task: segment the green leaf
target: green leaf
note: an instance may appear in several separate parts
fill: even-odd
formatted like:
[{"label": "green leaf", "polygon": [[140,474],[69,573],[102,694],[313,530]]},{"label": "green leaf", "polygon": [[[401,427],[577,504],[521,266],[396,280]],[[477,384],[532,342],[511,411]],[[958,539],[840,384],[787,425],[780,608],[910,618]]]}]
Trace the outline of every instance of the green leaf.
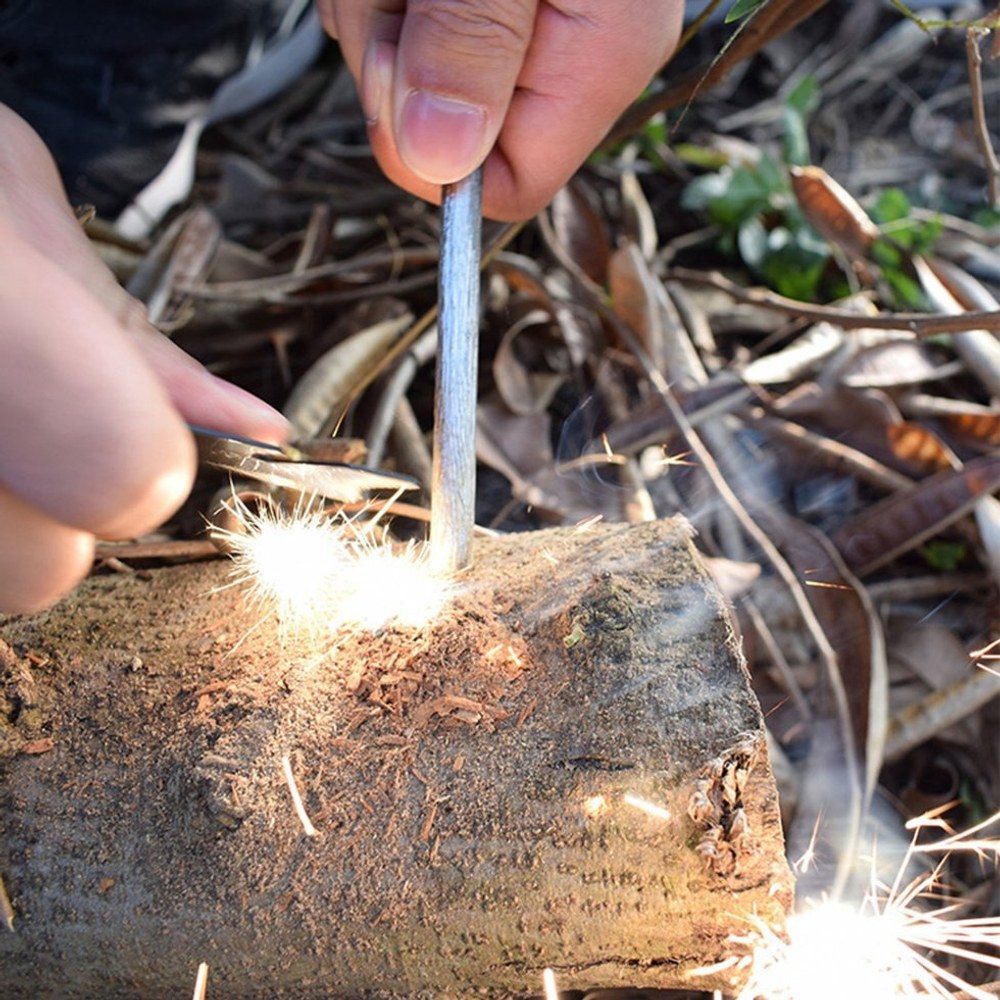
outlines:
[{"label": "green leaf", "polygon": [[683,208],[707,210],[712,220],[722,226],[738,227],[744,220],[769,209],[772,189],[758,173],[745,167],[728,167],[717,173],[697,178],[686,186],[681,198],[681,204]]},{"label": "green leaf", "polygon": [[952,542],[939,539],[928,541],[922,548],[921,552],[926,562],[934,569],[947,573],[955,572],[968,553],[968,548],[965,542]]},{"label": "green leaf", "polygon": [[725,17],[725,23],[730,23],[748,17],[764,6],[767,0],[736,0],[732,7]]},{"label": "green leaf", "polygon": [[811,234],[804,230],[793,232],[780,227],[769,234],[769,251],[760,268],[761,275],[772,288],[784,296],[802,301],[814,301],[818,287],[828,261],[828,255],[824,249],[817,249],[817,242]]},{"label": "green leaf", "polygon": [[729,163],[729,158],[726,154],[710,148],[701,146],[691,143],[677,143],[673,148],[674,152],[684,163],[705,169],[718,170]]},{"label": "green leaf", "polygon": [[808,134],[808,120],[819,104],[819,86],[815,76],[807,75],[801,80],[787,97],[784,113],[785,132],[784,139],[785,160],[787,164],[806,165],[810,162]]},{"label": "green leaf", "polygon": [[872,210],[872,215],[875,222],[883,225],[899,221],[908,217],[911,211],[911,204],[906,194],[898,188],[890,187],[882,192]]}]

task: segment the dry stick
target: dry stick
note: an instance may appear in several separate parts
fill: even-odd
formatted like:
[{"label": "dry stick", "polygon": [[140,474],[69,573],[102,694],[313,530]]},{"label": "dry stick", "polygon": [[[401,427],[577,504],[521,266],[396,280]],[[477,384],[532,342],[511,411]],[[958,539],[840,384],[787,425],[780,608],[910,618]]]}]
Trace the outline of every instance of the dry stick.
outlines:
[{"label": "dry stick", "polygon": [[701,90],[720,82],[741,62],[755,54],[772,41],[789,30],[824,6],[827,0],[771,0],[733,40],[726,50],[714,59],[707,68],[698,68],[684,76],[665,90],[638,101],[627,110],[602,144],[603,150],[614,146],[641,128],[647,120],[659,113],[687,103]]},{"label": "dry stick", "polygon": [[94,559],[98,561],[112,559],[135,560],[156,559],[173,559],[196,560],[219,556],[219,549],[208,539],[183,539],[152,542],[129,542],[119,543],[101,542],[96,545]]},{"label": "dry stick", "polygon": [[979,45],[981,37],[989,32],[985,28],[969,28],[966,37],[966,53],[969,72],[973,118],[976,140],[983,158],[987,174],[987,186],[988,196],[991,207],[996,208],[998,203],[998,181],[1000,181],[1000,163],[993,148],[985,113],[981,71],[982,57]]},{"label": "dry stick", "polygon": [[831,322],[845,329],[883,329],[908,331],[922,338],[944,333],[961,333],[971,329],[1000,330],[1000,310],[966,312],[959,315],[943,313],[882,313],[876,316],[866,316],[858,313],[825,306],[807,304],[761,289],[745,289],[717,272],[706,272],[683,268],[672,268],[667,276],[683,283],[715,288],[727,294],[735,301],[805,319]]},{"label": "dry stick", "polygon": [[885,763],[891,763],[953,724],[969,716],[1000,694],[1000,675],[983,668],[975,668],[960,680],[941,690],[936,690],[900,711],[890,720],[884,753]]}]

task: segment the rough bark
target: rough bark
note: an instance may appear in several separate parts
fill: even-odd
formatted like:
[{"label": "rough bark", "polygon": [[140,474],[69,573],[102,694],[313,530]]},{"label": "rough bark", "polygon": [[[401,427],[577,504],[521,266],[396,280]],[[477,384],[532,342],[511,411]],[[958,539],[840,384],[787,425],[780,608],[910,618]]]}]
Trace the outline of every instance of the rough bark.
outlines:
[{"label": "rough bark", "polygon": [[[49,614],[0,622],[0,870],[15,910],[15,933],[0,933],[4,997],[176,997],[190,990],[199,961],[210,963],[210,997],[462,996],[538,992],[542,967],[555,967],[562,988],[691,986],[690,970],[735,954],[727,935],[747,932],[749,915],[778,923],[792,895],[761,719],[721,603],[679,523],[664,523],[548,531],[477,543],[476,562],[450,612],[422,632],[393,628],[332,643],[309,639],[280,642],[270,621],[255,628],[239,588],[217,589],[228,570],[219,562],[92,579]],[[279,764],[288,753],[318,836],[306,837],[293,809]],[[665,820],[626,803],[624,795],[639,796],[670,811]],[[697,980],[698,986],[731,986],[722,975]]]}]

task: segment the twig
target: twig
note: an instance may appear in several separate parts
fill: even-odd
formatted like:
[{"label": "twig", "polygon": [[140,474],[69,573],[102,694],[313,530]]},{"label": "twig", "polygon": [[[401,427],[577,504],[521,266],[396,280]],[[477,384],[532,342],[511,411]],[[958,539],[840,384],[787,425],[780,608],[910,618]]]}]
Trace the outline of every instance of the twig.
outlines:
[{"label": "twig", "polygon": [[981,668],[974,668],[958,681],[941,690],[935,690],[924,698],[906,707],[890,720],[884,752],[884,761],[888,763],[898,759],[951,725],[967,717],[1000,694],[1000,675]]},{"label": "twig", "polygon": [[219,549],[208,539],[192,539],[190,540],[168,540],[153,542],[129,542],[119,543],[101,542],[95,546],[95,561],[116,559],[121,560],[174,559],[193,560],[204,559],[219,556]]},{"label": "twig", "polygon": [[311,837],[317,836],[318,832],[312,823],[306,811],[294,777],[288,755],[283,755],[281,760],[283,771],[292,799],[294,807],[306,835]]},{"label": "twig", "polygon": [[976,141],[982,155],[987,175],[987,190],[990,206],[996,209],[998,202],[998,182],[1000,182],[1000,163],[993,148],[985,113],[981,71],[982,57],[979,44],[982,36],[988,33],[987,29],[973,27],[967,30],[966,39],[966,51],[970,82],[972,110]]},{"label": "twig", "polygon": [[714,288],[725,293],[736,301],[809,320],[831,322],[845,329],[884,329],[909,331],[921,339],[943,333],[960,333],[972,330],[1000,330],[1000,310],[966,312],[959,315],[943,313],[883,313],[871,316],[832,307],[803,303],[764,289],[746,289],[717,272],[706,272],[683,268],[673,268],[668,276],[684,283]]}]

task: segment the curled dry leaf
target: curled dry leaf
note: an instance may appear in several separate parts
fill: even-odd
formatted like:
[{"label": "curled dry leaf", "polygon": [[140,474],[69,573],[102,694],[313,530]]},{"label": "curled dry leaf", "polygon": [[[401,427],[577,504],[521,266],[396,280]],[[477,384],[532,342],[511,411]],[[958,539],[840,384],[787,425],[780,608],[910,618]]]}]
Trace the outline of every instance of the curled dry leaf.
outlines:
[{"label": "curled dry leaf", "polygon": [[707,381],[707,374],[674,305],[663,284],[654,274],[636,243],[626,242],[611,255],[608,270],[608,283],[614,311],[636,334],[656,369],[680,388],[692,388]]},{"label": "curled dry leaf", "polygon": [[990,450],[1000,447],[1000,412],[988,407],[981,407],[971,403],[966,405],[966,412],[957,412],[945,415],[942,420],[949,431],[967,445]]},{"label": "curled dry leaf", "polygon": [[611,250],[610,238],[605,223],[592,206],[580,181],[574,181],[558,191],[550,206],[552,229],[564,252],[589,279],[598,285],[603,285],[607,277],[607,271]]},{"label": "curled dry leaf", "polygon": [[285,405],[284,412],[298,435],[308,438],[318,436],[326,422],[347,404],[360,381],[412,323],[412,315],[407,313],[401,316],[385,320],[356,333],[328,350],[306,371],[296,384]]},{"label": "curled dry leaf", "polygon": [[995,584],[1000,585],[1000,500],[992,496],[985,496],[974,506],[974,513],[982,544],[985,551],[987,562]]},{"label": "curled dry leaf", "polygon": [[861,258],[867,255],[874,241],[880,237],[880,231],[854,198],[822,168],[815,166],[792,166],[789,170],[793,192],[806,219],[823,238],[844,250],[850,257]]},{"label": "curled dry leaf", "polygon": [[872,506],[851,520],[832,539],[848,566],[859,576],[863,576],[918,546],[964,516],[983,497],[1000,489],[1000,455],[982,457],[967,463],[963,469],[941,472]]},{"label": "curled dry leaf", "polygon": [[532,309],[513,324],[504,335],[494,357],[492,367],[497,390],[510,410],[521,415],[543,412],[549,406],[565,379],[565,371],[568,367],[568,357],[558,358],[559,353],[566,354],[559,338],[558,329],[550,313],[540,309]]}]

